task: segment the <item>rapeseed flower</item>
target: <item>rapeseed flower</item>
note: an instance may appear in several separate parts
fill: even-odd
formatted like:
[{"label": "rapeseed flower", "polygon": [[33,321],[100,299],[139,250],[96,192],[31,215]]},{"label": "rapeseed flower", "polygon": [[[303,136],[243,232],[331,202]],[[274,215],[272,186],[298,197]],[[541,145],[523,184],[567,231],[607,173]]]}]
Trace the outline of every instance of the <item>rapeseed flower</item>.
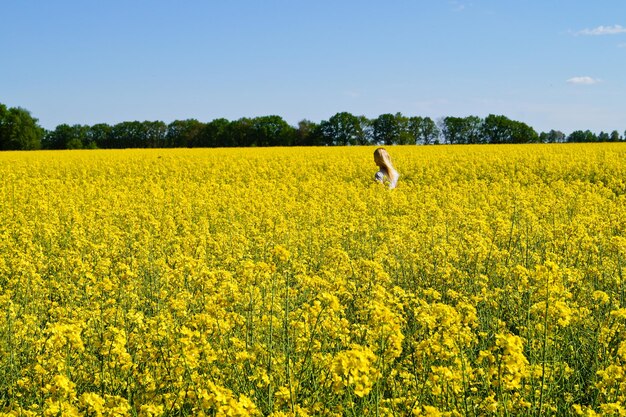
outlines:
[{"label": "rapeseed flower", "polygon": [[95,416],[208,415],[340,416],[345,415],[621,415],[626,401],[626,309],[623,303],[626,250],[626,150],[620,143],[487,147],[481,146],[395,147],[394,163],[402,174],[402,186],[392,192],[371,182],[371,148],[172,149],[58,152],[0,152],[0,416],[79,415]]}]

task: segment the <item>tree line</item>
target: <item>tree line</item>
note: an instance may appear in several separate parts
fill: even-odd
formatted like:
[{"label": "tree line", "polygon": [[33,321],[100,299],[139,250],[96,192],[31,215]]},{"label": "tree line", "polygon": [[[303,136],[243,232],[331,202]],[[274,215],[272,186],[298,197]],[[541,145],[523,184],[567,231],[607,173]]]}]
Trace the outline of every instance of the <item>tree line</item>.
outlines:
[{"label": "tree line", "polygon": [[0,103],[0,150],[35,149],[79,149],[213,147],[296,146],[401,145],[542,143],[623,141],[626,136],[626,130],[622,137],[618,131],[596,134],[590,131],[577,130],[568,135],[555,130],[538,134],[533,128],[522,122],[512,120],[502,115],[491,114],[484,118],[476,116],[460,117],[444,117],[435,122],[429,117],[405,116],[400,113],[380,115],[374,119],[354,115],[348,112],[340,112],[318,123],[307,120],[300,121],[297,126],[290,125],[282,117],[275,115],[240,119],[232,121],[220,118],[205,123],[195,119],[177,120],[167,124],[161,121],[131,121],[114,124],[77,125],[60,124],[53,130],[44,130],[26,109],[18,108],[8,108]]}]

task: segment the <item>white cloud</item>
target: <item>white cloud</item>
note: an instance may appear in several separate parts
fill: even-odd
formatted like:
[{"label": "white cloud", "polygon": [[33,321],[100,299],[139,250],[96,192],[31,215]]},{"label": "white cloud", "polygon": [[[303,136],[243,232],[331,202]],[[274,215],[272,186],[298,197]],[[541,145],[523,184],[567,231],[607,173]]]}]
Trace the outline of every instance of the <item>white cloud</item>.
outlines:
[{"label": "white cloud", "polygon": [[586,76],[580,76],[576,77],[573,77],[567,80],[566,82],[570,84],[579,85],[591,85],[599,83],[602,80]]},{"label": "white cloud", "polygon": [[576,33],[579,35],[588,35],[592,36],[605,35],[613,35],[617,34],[626,33],[626,27],[622,27],[621,25],[615,25],[611,26],[599,26],[595,28],[591,29],[585,29]]}]

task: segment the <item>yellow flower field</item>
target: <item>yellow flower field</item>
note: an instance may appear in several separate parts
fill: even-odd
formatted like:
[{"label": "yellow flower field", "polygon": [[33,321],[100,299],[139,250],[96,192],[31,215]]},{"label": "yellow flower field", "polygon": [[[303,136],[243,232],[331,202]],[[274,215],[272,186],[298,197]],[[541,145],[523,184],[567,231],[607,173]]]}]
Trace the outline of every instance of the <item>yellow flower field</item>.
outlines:
[{"label": "yellow flower field", "polygon": [[17,152],[0,153],[0,416],[473,416],[626,415],[626,148],[625,144],[563,145],[389,147],[401,177],[397,190],[388,190],[374,182],[373,147]]}]

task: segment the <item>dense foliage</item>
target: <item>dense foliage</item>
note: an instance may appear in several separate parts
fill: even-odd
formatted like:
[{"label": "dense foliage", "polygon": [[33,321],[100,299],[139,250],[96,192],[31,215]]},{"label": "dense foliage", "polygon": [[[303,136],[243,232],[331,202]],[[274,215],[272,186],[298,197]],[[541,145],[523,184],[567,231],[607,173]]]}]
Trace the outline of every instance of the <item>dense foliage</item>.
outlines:
[{"label": "dense foliage", "polygon": [[37,124],[37,119],[34,119],[27,110],[20,108],[8,108],[4,105],[0,103],[0,150],[25,150],[40,149],[43,136],[46,131]]},{"label": "dense foliage", "polygon": [[168,125],[162,122],[125,122],[112,126],[100,124],[91,127],[79,125],[61,125],[46,135],[43,146],[48,149],[105,148],[159,148],[182,147],[249,147],[272,146],[335,146],[380,144],[389,145],[423,144],[498,144],[619,141],[623,139],[616,130],[610,135],[603,133],[597,136],[589,131],[577,131],[566,137],[563,133],[556,131],[538,134],[530,126],[503,116],[490,115],[483,119],[476,116],[460,117],[445,117],[436,122],[428,117],[406,117],[401,114],[383,114],[373,119],[341,112],[318,124],[307,120],[301,121],[295,128],[278,116],[266,116],[254,118],[244,118],[234,121],[219,119],[206,123],[193,119],[173,122]]},{"label": "dense foliage", "polygon": [[291,126],[279,116],[274,115],[230,121],[222,118],[205,123],[194,119],[177,120],[167,124],[161,121],[129,121],[111,125],[100,123],[92,126],[61,124],[51,131],[44,131],[26,110],[16,108],[8,109],[0,103],[0,149],[90,149],[210,147],[314,146],[440,144],[507,144],[530,143],[585,142],[617,142],[625,139],[617,132],[595,134],[590,131],[576,131],[567,136],[562,132],[553,130],[539,134],[527,124],[512,120],[502,115],[489,115],[484,119],[477,116],[459,117],[444,117],[435,122],[431,118],[418,116],[408,117],[401,114],[383,114],[372,120],[343,111],[319,123],[306,120],[300,121],[297,127]]},{"label": "dense foliage", "polygon": [[297,416],[510,416],[625,415],[626,395],[626,146],[622,144],[557,146],[397,146],[389,149],[401,174],[399,187],[391,191],[374,182],[373,146],[241,149],[114,150],[0,153],[0,416]]}]

